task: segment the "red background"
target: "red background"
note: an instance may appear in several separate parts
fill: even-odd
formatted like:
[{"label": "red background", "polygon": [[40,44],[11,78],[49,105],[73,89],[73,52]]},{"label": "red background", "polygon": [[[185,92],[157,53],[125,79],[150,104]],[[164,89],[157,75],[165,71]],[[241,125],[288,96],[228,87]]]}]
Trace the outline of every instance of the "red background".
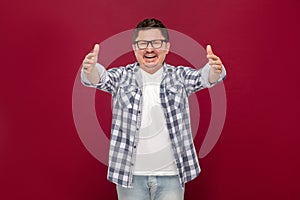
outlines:
[{"label": "red background", "polygon": [[[200,176],[186,186],[186,199],[206,199],[217,200],[242,199],[246,200],[261,199],[300,199],[299,186],[300,173],[299,146],[300,137],[298,120],[300,112],[299,77],[299,20],[300,2],[296,0],[277,1],[267,0],[227,0],[161,1],[126,0],[112,1],[89,0],[15,1],[0,2],[1,23],[0,42],[1,53],[0,144],[0,199],[54,199],[58,200],[101,199],[116,199],[115,185],[106,180],[107,167],[94,158],[86,149],[79,138],[75,128],[72,113],[72,90],[77,71],[85,54],[90,51],[94,43],[102,41],[120,32],[133,28],[142,18],[153,17],[160,19],[170,28],[186,34],[204,46],[209,43],[213,45],[214,50],[222,59],[227,69],[228,75],[225,85],[228,103],[226,121],[221,137],[212,152],[200,161],[202,172]],[[209,122],[210,106],[207,90],[197,95],[200,101],[201,113],[200,131],[195,142],[198,151]],[[97,112],[101,117],[101,105],[105,105],[109,99],[105,93],[97,92]],[[116,60],[114,64],[128,64],[133,55],[125,55]],[[184,64],[186,60],[171,54],[167,59],[173,63]],[[102,121],[104,129],[109,129],[109,114],[106,121]]]}]

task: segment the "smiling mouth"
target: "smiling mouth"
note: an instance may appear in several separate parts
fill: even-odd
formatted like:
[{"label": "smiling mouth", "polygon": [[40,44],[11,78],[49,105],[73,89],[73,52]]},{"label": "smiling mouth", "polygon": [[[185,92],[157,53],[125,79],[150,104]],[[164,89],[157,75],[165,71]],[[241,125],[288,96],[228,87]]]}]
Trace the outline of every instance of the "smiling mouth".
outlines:
[{"label": "smiling mouth", "polygon": [[148,59],[152,59],[157,57],[157,55],[145,55],[144,58]]}]

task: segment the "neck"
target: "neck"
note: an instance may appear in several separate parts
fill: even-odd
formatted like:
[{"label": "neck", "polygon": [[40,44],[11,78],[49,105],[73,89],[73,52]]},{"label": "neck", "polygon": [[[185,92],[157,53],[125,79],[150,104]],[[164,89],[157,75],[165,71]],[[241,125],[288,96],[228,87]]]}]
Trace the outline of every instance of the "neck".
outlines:
[{"label": "neck", "polygon": [[141,69],[150,74],[153,74],[159,70],[164,66],[162,65],[158,66],[157,66],[153,68],[143,67],[141,67]]}]

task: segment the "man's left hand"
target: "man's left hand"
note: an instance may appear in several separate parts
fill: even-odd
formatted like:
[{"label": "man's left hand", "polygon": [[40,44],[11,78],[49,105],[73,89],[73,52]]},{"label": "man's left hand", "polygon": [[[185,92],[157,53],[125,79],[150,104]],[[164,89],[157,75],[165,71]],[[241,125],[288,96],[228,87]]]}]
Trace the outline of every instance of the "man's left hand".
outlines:
[{"label": "man's left hand", "polygon": [[222,72],[222,62],[220,58],[213,53],[211,45],[207,45],[206,49],[207,53],[207,57],[209,61],[210,62],[208,62],[211,68],[209,78],[210,83],[214,83],[215,82],[219,79],[220,75]]}]

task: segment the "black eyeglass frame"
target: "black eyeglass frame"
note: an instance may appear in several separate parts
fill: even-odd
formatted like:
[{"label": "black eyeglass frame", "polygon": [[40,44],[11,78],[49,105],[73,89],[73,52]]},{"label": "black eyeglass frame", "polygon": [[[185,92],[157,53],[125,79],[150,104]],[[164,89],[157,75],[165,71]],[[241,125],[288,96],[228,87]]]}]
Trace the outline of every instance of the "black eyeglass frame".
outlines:
[{"label": "black eyeglass frame", "polygon": [[[149,44],[151,44],[151,45],[154,49],[158,49],[162,47],[163,43],[166,42],[166,43],[169,42],[165,39],[159,39],[157,40],[149,40],[151,41],[143,40],[139,40],[134,42],[134,43],[138,48],[140,50],[146,50],[144,49],[148,48]],[[160,41],[161,43],[159,47],[154,47],[153,44],[154,41]],[[147,44],[145,48],[140,48],[139,43],[140,42],[146,42]]]}]

